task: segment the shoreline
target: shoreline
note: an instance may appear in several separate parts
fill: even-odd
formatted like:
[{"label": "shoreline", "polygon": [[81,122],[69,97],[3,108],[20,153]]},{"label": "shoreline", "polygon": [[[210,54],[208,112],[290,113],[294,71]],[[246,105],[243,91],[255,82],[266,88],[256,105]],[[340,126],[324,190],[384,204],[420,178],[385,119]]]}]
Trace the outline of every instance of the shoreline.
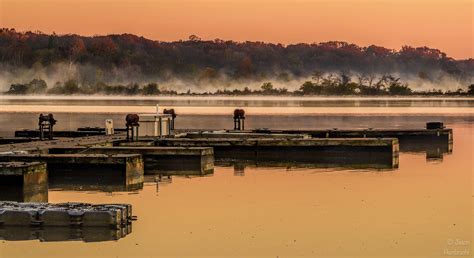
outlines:
[{"label": "shoreline", "polygon": [[[447,115],[470,116],[474,115],[474,108],[464,107],[262,107],[245,107],[246,114],[259,116],[270,115],[297,115],[301,116],[308,115],[407,115]],[[62,105],[7,105],[0,105],[0,113],[39,113],[43,112],[60,113],[85,113],[108,114],[147,113],[156,113],[156,106],[109,106],[87,105],[78,106]],[[178,115],[227,115],[232,114],[235,107],[199,106],[176,106],[169,105],[160,107],[160,109],[172,108],[175,109]]]},{"label": "shoreline", "polygon": [[286,100],[313,101],[329,101],[352,100],[389,100],[393,101],[400,100],[420,100],[424,101],[429,100],[463,100],[474,101],[474,96],[470,97],[466,96],[424,96],[420,95],[404,96],[373,96],[347,95],[343,96],[327,95],[298,96],[290,95],[217,95],[157,95],[153,96],[135,95],[8,95],[0,94],[0,100],[72,100],[154,100],[194,99],[211,100],[217,99],[220,100],[259,100],[263,101]]}]

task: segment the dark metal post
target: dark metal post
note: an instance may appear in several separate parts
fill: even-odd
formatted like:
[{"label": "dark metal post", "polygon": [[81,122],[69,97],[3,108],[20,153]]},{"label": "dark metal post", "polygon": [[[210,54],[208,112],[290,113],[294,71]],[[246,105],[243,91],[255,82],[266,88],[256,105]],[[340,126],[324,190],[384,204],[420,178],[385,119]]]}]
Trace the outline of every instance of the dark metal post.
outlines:
[{"label": "dark metal post", "polygon": [[38,125],[39,131],[39,136],[40,140],[45,140],[45,130],[47,131],[48,135],[47,134],[47,139],[52,140],[53,138],[53,126],[56,124],[57,120],[55,120],[53,114],[49,113],[51,114],[46,115],[40,114],[39,119]]},{"label": "dark metal post", "polygon": [[139,116],[136,114],[127,114],[125,121],[126,119],[127,136],[127,140],[132,141],[134,141],[138,140],[138,136],[139,120]]},{"label": "dark metal post", "polygon": [[244,130],[244,129],[245,111],[242,109],[235,109],[234,112],[234,117],[233,115],[234,121],[234,130]]}]

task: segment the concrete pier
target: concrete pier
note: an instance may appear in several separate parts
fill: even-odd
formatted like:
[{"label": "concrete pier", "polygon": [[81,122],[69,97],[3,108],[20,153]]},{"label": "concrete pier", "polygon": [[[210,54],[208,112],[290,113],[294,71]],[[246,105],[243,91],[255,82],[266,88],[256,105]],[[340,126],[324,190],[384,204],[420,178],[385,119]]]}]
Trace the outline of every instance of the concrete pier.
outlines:
[{"label": "concrete pier", "polygon": [[393,168],[398,167],[399,144],[397,138],[363,138],[297,139],[229,139],[209,138],[203,139],[175,138],[168,139],[159,139],[155,140],[155,145],[160,146],[185,147],[214,147],[215,159],[232,159],[266,161],[280,161],[303,162],[331,164],[361,164],[378,163],[385,164]]},{"label": "concrete pier", "polygon": [[[444,155],[452,153],[453,145],[453,130],[448,128],[432,129],[374,129],[370,128],[365,130],[360,129],[346,130],[333,129],[325,130],[279,130],[259,129],[250,131],[248,132],[261,133],[266,133],[271,134],[275,133],[296,134],[307,134],[315,138],[398,138],[401,152],[411,152],[415,153],[424,152],[427,160],[442,160]],[[228,131],[233,133],[233,131]]]},{"label": "concrete pier", "polygon": [[[452,129],[443,128],[441,129],[375,129],[370,128],[366,129],[341,130],[339,129],[317,130],[281,130],[259,129],[248,131],[252,133],[273,134],[277,133],[284,134],[307,134],[314,138],[398,138],[402,146],[405,141],[419,140],[440,141],[444,141],[449,143],[453,143],[453,134]],[[235,133],[235,131],[227,131],[230,133]]]},{"label": "concrete pier", "polygon": [[39,139],[27,138],[10,138],[0,137],[0,145],[7,144],[11,144],[22,143],[36,141]]},{"label": "concrete pier", "polygon": [[47,193],[48,191],[48,178],[47,167],[45,163],[35,162],[26,163],[24,162],[2,162],[0,165],[0,188],[1,186],[0,200],[12,200],[34,202],[42,202],[47,201],[48,197]]},{"label": "concrete pier", "polygon": [[0,162],[10,162],[14,161],[29,162],[35,162],[39,161],[47,163],[48,167],[48,171],[52,177],[56,173],[79,170],[87,171],[94,168],[98,168],[110,170],[114,173],[118,173],[117,176],[122,175],[125,179],[126,185],[143,185],[144,167],[142,156],[137,154],[117,154],[113,155],[97,154],[15,154],[13,155],[0,155]]},{"label": "concrete pier", "polygon": [[370,129],[361,129],[341,130],[337,129],[319,130],[283,130],[261,129],[242,131],[227,130],[213,131],[187,132],[183,132],[181,137],[188,138],[243,138],[241,139],[256,138],[259,136],[267,135],[267,138],[277,138],[277,135],[281,135],[308,136],[314,138],[398,138],[401,152],[413,152],[417,153],[422,152],[426,153],[427,160],[442,160],[445,154],[452,154],[453,142],[453,134],[452,129],[441,128],[439,129]]},{"label": "concrete pier", "polygon": [[265,133],[248,132],[242,131],[200,131],[198,132],[189,132],[183,135],[183,138],[230,138],[246,139],[253,138],[263,139],[267,138],[276,139],[308,139],[312,136],[308,134],[296,134],[274,133],[271,134]]},{"label": "concrete pier", "polygon": [[[94,131],[53,131],[52,136],[53,134],[53,138],[62,138],[66,137],[71,138],[77,137],[96,136],[104,135],[105,133],[105,129],[104,132],[98,131],[92,130]],[[15,131],[15,137],[38,138],[39,138],[40,134],[40,130],[21,130],[19,131]]]},{"label": "concrete pier", "polygon": [[58,138],[53,140],[28,142],[12,144],[8,144],[0,145],[0,154],[19,152],[38,153],[48,153],[47,150],[54,147],[64,147],[87,146],[112,146],[115,142],[119,142],[125,140],[125,135],[116,135],[110,136],[103,135],[99,136],[92,136],[76,138]]},{"label": "concrete pier", "polygon": [[162,174],[164,175],[171,174],[175,175],[180,174],[186,175],[191,173],[199,175],[203,175],[213,173],[214,165],[214,155],[213,148],[207,147],[191,147],[187,148],[181,147],[134,147],[118,146],[116,147],[82,147],[60,148],[53,148],[49,149],[49,153],[54,154],[70,154],[74,153],[91,154],[104,154],[108,155],[121,154],[138,154],[143,155],[145,170],[145,174]]}]

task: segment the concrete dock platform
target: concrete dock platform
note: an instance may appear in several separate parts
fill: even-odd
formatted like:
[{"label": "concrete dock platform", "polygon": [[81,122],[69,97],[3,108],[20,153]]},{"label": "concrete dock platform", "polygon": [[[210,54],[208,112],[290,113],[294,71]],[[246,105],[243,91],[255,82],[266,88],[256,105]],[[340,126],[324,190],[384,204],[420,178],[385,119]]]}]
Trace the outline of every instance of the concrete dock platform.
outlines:
[{"label": "concrete dock platform", "polygon": [[[52,136],[53,134],[53,138],[63,138],[65,137],[70,138],[81,137],[92,136],[96,136],[105,135],[105,130],[104,132],[98,131],[53,131]],[[15,131],[15,137],[20,138],[39,138],[40,134],[39,130],[21,130],[19,131]]]},{"label": "concrete dock platform", "polygon": [[48,148],[59,147],[66,147],[89,146],[113,146],[115,142],[119,142],[125,140],[125,135],[116,135],[110,136],[103,135],[99,136],[92,136],[76,138],[59,138],[51,140],[45,141],[23,142],[24,143],[8,144],[0,145],[0,155],[3,154],[18,152],[37,153],[47,153]]},{"label": "concrete dock platform", "polygon": [[[445,154],[451,154],[453,149],[453,143],[454,139],[453,134],[453,130],[448,128],[432,129],[370,129],[354,129],[350,130],[344,129],[314,130],[280,130],[258,129],[250,131],[248,132],[259,133],[266,133],[271,134],[275,133],[294,134],[307,134],[314,138],[397,138],[399,141],[399,146],[401,152],[417,153],[424,152],[428,161],[433,160],[442,160]],[[236,133],[233,131],[229,131],[227,132]]]},{"label": "concrete dock platform", "polygon": [[229,159],[251,160],[264,161],[281,161],[304,162],[330,164],[365,164],[376,163],[385,164],[393,168],[398,167],[399,144],[397,138],[357,138],[303,139],[239,139],[199,138],[195,139],[183,138],[171,138],[167,139],[159,139],[155,140],[155,146],[182,147],[213,147],[216,160]]},{"label": "concrete dock platform", "polygon": [[272,134],[266,133],[262,133],[242,131],[223,131],[206,131],[190,132],[183,134],[183,138],[192,138],[190,139],[199,138],[232,138],[245,139],[254,138],[263,139],[267,138],[276,139],[308,139],[312,136],[308,134],[301,134],[271,133]]},{"label": "concrete dock platform", "polygon": [[[453,141],[453,130],[448,128],[432,129],[375,129],[369,128],[367,129],[353,129],[349,130],[345,129],[311,130],[281,130],[259,129],[248,131],[252,133],[271,134],[279,133],[280,134],[307,134],[314,138],[395,138],[399,139],[402,151],[404,145],[412,141],[430,141],[452,143]],[[235,131],[227,131],[230,133],[235,133]]]},{"label": "concrete dock platform", "polygon": [[264,138],[277,138],[278,135],[289,136],[287,135],[302,136],[308,136],[311,138],[398,138],[401,152],[426,153],[427,160],[442,160],[445,154],[452,154],[453,144],[453,134],[452,129],[441,128],[439,129],[375,129],[369,128],[367,129],[342,129],[314,130],[284,130],[260,129],[240,131],[232,130],[203,131],[195,132],[184,130],[179,137],[188,138],[239,138],[244,139],[261,137]]},{"label": "concrete dock platform", "polygon": [[14,154],[12,155],[0,155],[0,162],[10,162],[14,161],[29,162],[37,162],[39,161],[47,163],[48,168],[48,172],[52,177],[56,173],[60,173],[66,171],[71,171],[80,170],[87,171],[94,168],[106,169],[123,176],[125,179],[126,185],[143,185],[144,165],[142,156],[138,154],[117,154],[113,155],[97,154]]},{"label": "concrete dock platform", "polygon": [[0,145],[9,144],[24,143],[29,142],[36,141],[39,139],[27,138],[10,138],[0,137]]},{"label": "concrete dock platform", "polygon": [[13,200],[37,202],[47,201],[48,195],[47,196],[48,188],[48,175],[46,163],[36,162],[0,162],[0,188],[1,186],[0,200]]},{"label": "concrete dock platform", "polygon": [[143,155],[145,170],[145,174],[182,174],[197,173],[203,175],[213,173],[214,165],[214,155],[213,148],[209,147],[191,147],[187,148],[181,147],[136,147],[118,146],[116,147],[82,147],[60,148],[53,148],[49,149],[49,153],[54,154],[71,154],[75,153],[88,154],[104,154],[108,155],[121,154],[138,154]]}]

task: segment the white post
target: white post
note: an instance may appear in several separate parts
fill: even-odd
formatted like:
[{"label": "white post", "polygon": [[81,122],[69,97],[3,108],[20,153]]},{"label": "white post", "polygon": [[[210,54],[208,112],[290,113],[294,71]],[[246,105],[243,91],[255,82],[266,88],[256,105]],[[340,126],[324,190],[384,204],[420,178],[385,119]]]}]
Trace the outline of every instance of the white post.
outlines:
[{"label": "white post", "polygon": [[154,135],[155,137],[158,136],[159,132],[158,132],[160,128],[159,127],[159,104],[156,104],[156,113],[154,121],[155,121],[154,124]]},{"label": "white post", "polygon": [[106,119],[105,122],[105,134],[108,135],[112,135],[114,134],[114,130],[113,121],[112,119]]},{"label": "white post", "polygon": [[162,117],[159,117],[159,132],[160,130],[159,135],[159,137],[162,138],[163,136],[163,132],[162,121]]}]

